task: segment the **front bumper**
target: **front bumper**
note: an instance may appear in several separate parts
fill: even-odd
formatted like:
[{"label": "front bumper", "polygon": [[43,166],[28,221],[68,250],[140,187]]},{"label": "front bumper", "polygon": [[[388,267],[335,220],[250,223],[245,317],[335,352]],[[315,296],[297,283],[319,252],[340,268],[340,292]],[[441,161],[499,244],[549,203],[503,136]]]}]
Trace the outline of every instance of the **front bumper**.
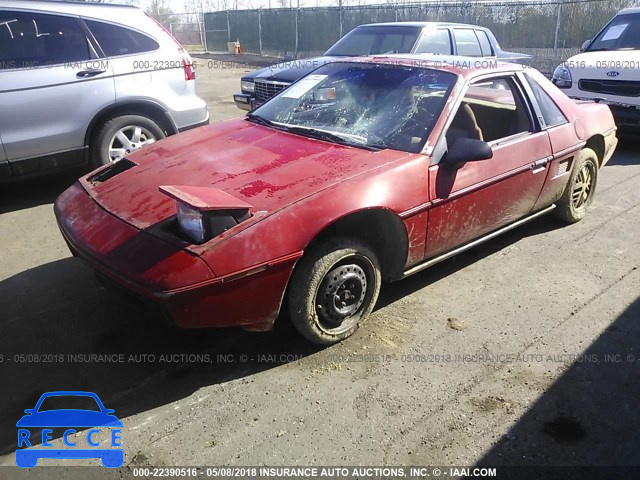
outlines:
[{"label": "front bumper", "polygon": [[256,99],[252,95],[243,93],[239,93],[232,95],[237,108],[247,111],[251,111],[257,107],[256,103]]},{"label": "front bumper", "polygon": [[262,331],[271,329],[279,311],[285,289],[294,266],[302,252],[216,278],[204,260],[130,225],[102,209],[77,182],[57,199],[54,208],[60,230],[72,253],[86,261],[111,285],[160,308],[173,325],[186,328],[240,326],[247,329]]},{"label": "front bumper", "polygon": [[640,111],[639,107],[624,106],[612,104],[609,105],[617,126],[620,131],[634,131],[636,132],[640,130]]}]

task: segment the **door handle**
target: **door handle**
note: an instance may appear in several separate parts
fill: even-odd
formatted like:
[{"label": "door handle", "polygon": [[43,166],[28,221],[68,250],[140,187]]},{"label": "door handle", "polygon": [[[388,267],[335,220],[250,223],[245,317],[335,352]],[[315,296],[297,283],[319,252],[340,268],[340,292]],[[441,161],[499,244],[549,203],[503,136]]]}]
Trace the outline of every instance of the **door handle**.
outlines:
[{"label": "door handle", "polygon": [[544,159],[538,160],[532,163],[530,167],[533,173],[538,173],[545,170],[549,161],[548,157]]},{"label": "door handle", "polygon": [[78,72],[76,75],[77,78],[89,78],[106,72],[106,70],[96,69],[89,69],[87,70],[83,70]]}]

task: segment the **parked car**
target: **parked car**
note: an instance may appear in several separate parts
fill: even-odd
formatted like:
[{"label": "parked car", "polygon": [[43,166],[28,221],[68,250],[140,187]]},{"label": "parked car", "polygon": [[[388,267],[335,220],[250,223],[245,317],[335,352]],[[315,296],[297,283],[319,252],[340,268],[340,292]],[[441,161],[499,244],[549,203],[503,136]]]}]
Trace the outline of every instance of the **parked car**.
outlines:
[{"label": "parked car", "polygon": [[246,116],[186,133],[140,151],[80,179],[55,201],[55,213],[62,233],[74,255],[82,257],[106,279],[160,306],[175,324],[182,327],[240,326],[252,330],[270,330],[281,309],[287,309],[296,328],[308,339],[319,344],[332,344],[351,335],[373,310],[383,280],[398,281],[552,210],[568,223],[582,219],[593,199],[600,168],[608,161],[618,140],[609,107],[593,103],[575,104],[539,72],[516,64],[499,62],[495,69],[467,68],[441,62],[441,57],[390,56],[337,61],[324,65]]},{"label": "parked car", "polygon": [[56,1],[25,1],[7,0],[0,5],[0,180],[40,174],[90,161],[95,167],[121,158],[128,153],[165,136],[208,123],[207,104],[195,93],[195,74],[189,54],[163,27],[141,10],[132,6]]},{"label": "parked car", "polygon": [[572,98],[580,99],[595,100],[609,105],[620,129],[637,133],[640,128],[640,8],[629,8],[621,10],[592,40],[584,42],[581,53],[570,58],[556,68],[553,74],[553,83]]},{"label": "parked car", "polygon": [[410,53],[417,54],[434,54],[492,58],[526,64],[530,64],[532,57],[526,54],[508,52],[501,49],[491,30],[475,25],[434,22],[395,22],[364,25],[355,28],[338,41],[321,57],[288,61],[254,71],[241,78],[241,93],[234,95],[234,101],[239,109],[251,110],[258,106],[319,66],[343,58],[361,56]]}]

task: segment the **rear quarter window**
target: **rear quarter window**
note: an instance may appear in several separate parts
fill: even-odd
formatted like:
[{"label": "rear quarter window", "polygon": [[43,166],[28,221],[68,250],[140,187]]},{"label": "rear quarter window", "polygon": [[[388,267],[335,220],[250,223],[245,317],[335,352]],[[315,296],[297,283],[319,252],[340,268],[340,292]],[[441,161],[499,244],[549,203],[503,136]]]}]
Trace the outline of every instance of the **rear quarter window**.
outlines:
[{"label": "rear quarter window", "polygon": [[107,57],[136,54],[157,50],[159,46],[155,40],[143,34],[127,28],[103,22],[90,20],[85,20],[85,22],[93,34],[95,38]]},{"label": "rear quarter window", "polygon": [[486,32],[481,30],[475,30],[476,34],[480,44],[483,56],[492,56],[493,54],[492,48]]},{"label": "rear quarter window", "polygon": [[538,103],[540,109],[545,123],[547,127],[557,126],[568,122],[568,121],[560,109],[549,95],[540,84],[537,83],[530,75],[526,75],[527,79],[537,103]]},{"label": "rear quarter window", "polygon": [[472,29],[454,29],[453,31],[458,55],[462,56],[481,57],[482,53],[478,39]]}]

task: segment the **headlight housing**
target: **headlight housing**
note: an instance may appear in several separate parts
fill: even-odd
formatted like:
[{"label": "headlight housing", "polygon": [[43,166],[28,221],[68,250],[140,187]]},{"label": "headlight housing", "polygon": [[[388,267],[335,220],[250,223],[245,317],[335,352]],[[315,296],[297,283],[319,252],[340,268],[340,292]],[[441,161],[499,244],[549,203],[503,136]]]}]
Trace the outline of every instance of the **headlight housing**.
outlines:
[{"label": "headlight housing", "polygon": [[197,243],[204,243],[205,239],[205,231],[202,213],[194,208],[190,207],[183,202],[177,201],[177,219],[181,229],[190,239]]},{"label": "headlight housing", "polygon": [[564,67],[563,65],[559,65],[553,72],[552,81],[558,88],[570,88],[572,84],[572,77],[570,72],[568,68]]},{"label": "headlight housing", "polygon": [[244,92],[248,92],[252,93],[256,90],[255,89],[254,81],[250,80],[241,80],[241,90]]},{"label": "headlight housing", "polygon": [[177,203],[177,219],[182,232],[191,240],[197,244],[202,244],[230,229],[251,216],[248,209],[226,210],[210,210],[204,211],[198,210],[178,200]]},{"label": "headlight housing", "polygon": [[176,200],[177,222],[181,233],[196,244],[202,244],[219,235],[251,217],[252,206],[214,187],[190,186],[158,186],[160,191]]}]

